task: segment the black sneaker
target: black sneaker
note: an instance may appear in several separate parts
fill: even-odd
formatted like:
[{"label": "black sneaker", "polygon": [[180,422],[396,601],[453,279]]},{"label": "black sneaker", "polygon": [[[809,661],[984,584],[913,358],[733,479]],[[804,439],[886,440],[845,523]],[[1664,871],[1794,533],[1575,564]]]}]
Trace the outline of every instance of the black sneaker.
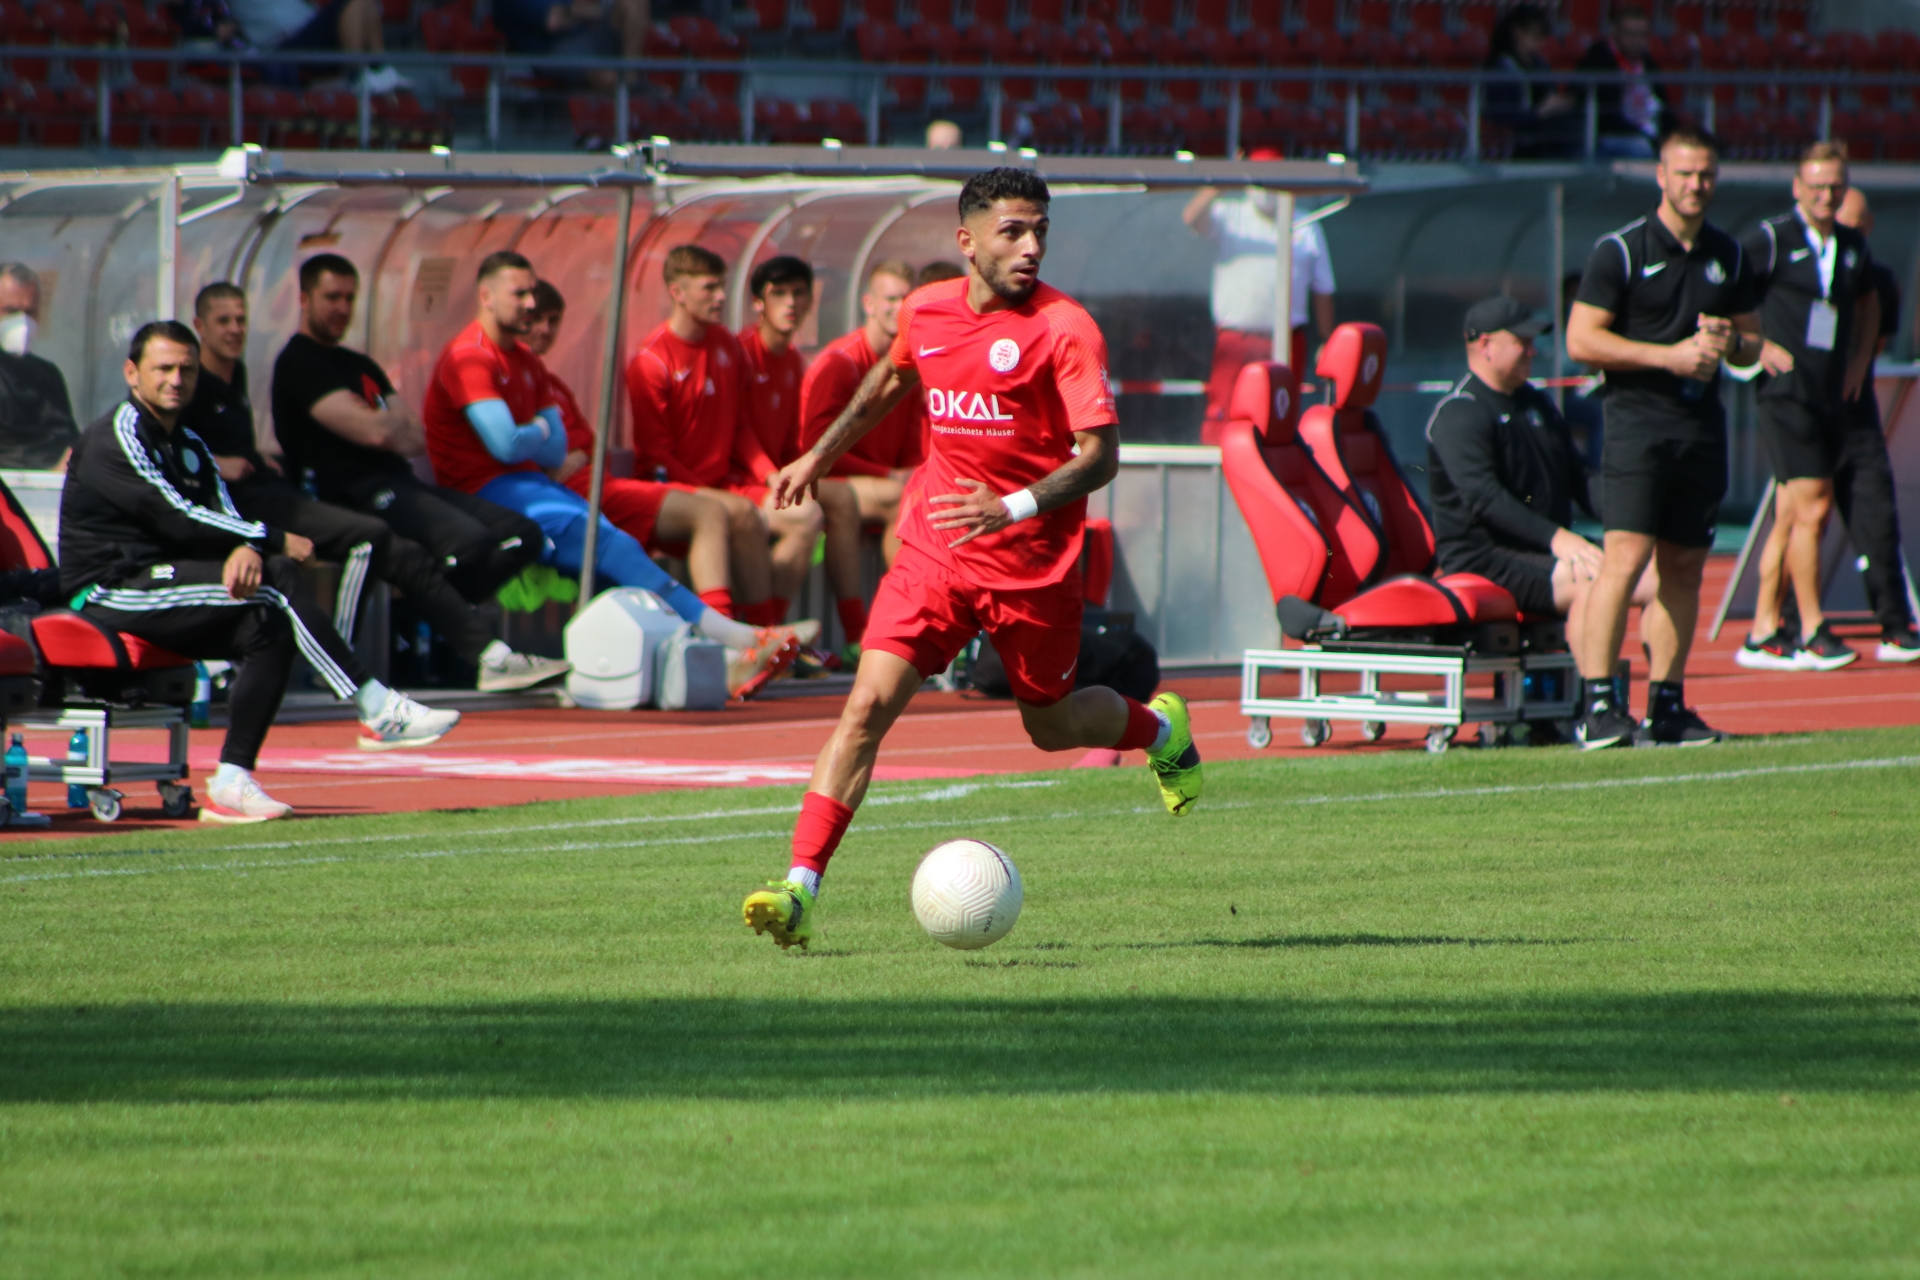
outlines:
[{"label": "black sneaker", "polygon": [[1846,666],[1858,660],[1859,655],[1832,633],[1830,625],[1824,621],[1811,637],[1807,638],[1795,656],[1795,666],[1800,670],[1832,671]]},{"label": "black sneaker", "polygon": [[1636,726],[1630,714],[1615,705],[1604,710],[1588,712],[1576,726],[1575,736],[1581,750],[1594,750],[1614,747],[1630,740],[1634,734]]},{"label": "black sneaker", "polygon": [[1743,668],[1763,670],[1800,670],[1797,660],[1799,646],[1783,627],[1763,641],[1755,641],[1751,634],[1735,656],[1735,662]]},{"label": "black sneaker", "polygon": [[1912,627],[1899,630],[1887,629],[1875,650],[1876,661],[1883,663],[1908,663],[1920,661],[1920,635]]},{"label": "black sneaker", "polygon": [[1642,723],[1633,734],[1634,746],[1664,746],[1697,747],[1721,742],[1725,735],[1707,725],[1692,708],[1684,708]]}]

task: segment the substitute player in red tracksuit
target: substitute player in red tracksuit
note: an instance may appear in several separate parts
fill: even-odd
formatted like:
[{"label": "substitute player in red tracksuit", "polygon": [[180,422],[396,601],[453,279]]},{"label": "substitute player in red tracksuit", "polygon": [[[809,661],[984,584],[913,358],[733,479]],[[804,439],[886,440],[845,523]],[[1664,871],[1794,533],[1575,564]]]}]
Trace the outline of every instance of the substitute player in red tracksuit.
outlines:
[{"label": "substitute player in red tracksuit", "polygon": [[[784,618],[790,601],[773,597],[772,563],[768,549],[769,521],[755,486],[766,486],[779,468],[768,455],[753,424],[746,380],[749,372],[738,341],[722,322],[724,262],[707,248],[682,244],[667,253],[662,274],[674,306],[670,317],[647,337],[626,367],[637,475],[685,486],[723,507],[729,518],[733,595],[740,618],[756,626],[777,626]],[[810,533],[804,531],[808,556],[819,529],[817,513]],[[788,529],[774,530],[785,540]]]},{"label": "substitute player in red tracksuit", "polygon": [[[828,571],[857,582],[859,570],[859,521],[874,520],[884,524],[882,552],[890,568],[901,547],[896,525],[907,479],[925,458],[926,416],[922,398],[910,395],[832,464],[831,477],[818,486],[823,502],[833,509],[828,496],[843,493],[856,509],[857,521],[846,536],[829,520],[824,557]],[[865,323],[825,346],[809,368],[801,388],[800,427],[802,445],[809,448],[820,440],[849,404],[869,371],[891,346],[898,332],[901,307],[914,287],[914,269],[903,261],[887,260],[872,268],[862,300]],[[866,615],[863,607],[854,619],[843,605],[842,620],[850,642],[860,643]]]},{"label": "substitute player in red tracksuit", "polygon": [[[749,287],[756,319],[737,335],[747,367],[746,389],[749,418],[768,456],[781,468],[795,460],[801,451],[801,393],[808,366],[795,341],[814,305],[812,269],[802,258],[779,255],[757,265],[750,276]],[[772,552],[772,597],[779,601],[797,596],[810,568],[821,529],[825,530],[829,554],[827,574],[848,639],[857,644],[866,613],[857,560],[860,518],[851,491],[822,487],[815,500],[784,509],[773,508],[765,484],[738,485],[737,491],[757,503],[777,536]],[[833,547],[850,541],[856,549],[851,572],[830,558]]]},{"label": "substitute player in red tracksuit", "polygon": [[[729,530],[725,511],[687,487],[611,475],[603,477],[602,515],[647,548],[684,556],[694,590],[705,602],[731,617]],[[549,383],[566,431],[566,454],[562,464],[548,473],[583,499],[590,497],[591,458],[595,443],[594,430],[569,387],[549,370]],[[534,290],[535,312],[521,343],[545,362],[557,340],[567,303],[553,284],[540,279]]]},{"label": "substitute player in red tracksuit", "polygon": [[869,785],[881,740],[925,678],[943,670],[982,627],[1003,659],[1029,737],[1042,750],[1104,747],[1145,750],[1169,812],[1183,814],[1201,794],[1201,765],[1183,698],[1167,692],[1144,705],[1103,686],[1075,690],[1083,594],[1078,570],[1088,494],[1110,483],[1118,468],[1118,428],[1102,335],[1081,306],[1037,278],[1046,247],[1050,193],[1032,171],[997,167],[970,178],[960,194],[957,245],[972,267],[964,279],[929,286],[909,297],[888,359],[875,365],[844,414],[815,446],[772,480],[775,502],[789,504],[828,475],[834,462],[908,394],[924,393],[931,431],[920,491],[902,518],[903,551],[877,593],[856,680],[837,729],[816,762],[793,838],[792,865],[785,879],[749,895],[742,906],[746,924],[786,947],[810,943],[822,874]]}]

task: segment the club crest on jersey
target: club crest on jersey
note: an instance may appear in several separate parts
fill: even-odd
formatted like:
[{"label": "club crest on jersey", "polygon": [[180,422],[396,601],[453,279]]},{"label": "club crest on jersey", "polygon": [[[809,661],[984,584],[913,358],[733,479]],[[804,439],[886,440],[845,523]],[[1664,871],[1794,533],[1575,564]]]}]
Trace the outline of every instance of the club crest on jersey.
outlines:
[{"label": "club crest on jersey", "polygon": [[930,417],[967,421],[992,422],[1013,422],[1013,415],[1000,411],[996,396],[977,392],[944,391],[930,387],[926,393]]},{"label": "club crest on jersey", "polygon": [[200,470],[202,465],[198,453],[191,449],[184,449],[181,455],[181,462],[184,469],[189,475],[197,474]]},{"label": "club crest on jersey", "polygon": [[994,342],[989,349],[988,363],[995,372],[1006,373],[1011,371],[1018,365],[1021,355],[1021,350],[1017,343],[1009,338],[1003,338]]},{"label": "club crest on jersey", "polygon": [[1710,259],[1704,269],[1704,275],[1708,282],[1717,285],[1724,283],[1727,278],[1726,271],[1718,259]]}]

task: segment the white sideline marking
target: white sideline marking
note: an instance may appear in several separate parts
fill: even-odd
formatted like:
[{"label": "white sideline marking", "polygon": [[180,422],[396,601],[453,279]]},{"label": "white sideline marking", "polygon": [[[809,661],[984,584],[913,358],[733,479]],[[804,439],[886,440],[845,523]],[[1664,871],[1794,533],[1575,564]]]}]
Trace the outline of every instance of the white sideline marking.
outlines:
[{"label": "white sideline marking", "polygon": [[1920,765],[1920,756],[1897,757],[1814,764],[1773,766],[1673,775],[1647,775],[1631,778],[1590,780],[1581,782],[1432,789],[1420,791],[1386,792],[1341,796],[1300,797],[1280,802],[1285,805],[1300,806],[1328,804],[1381,802],[1399,800],[1438,799],[1570,791],[1580,791],[1742,779],[1762,776],[1901,767]]},{"label": "white sideline marking", "polygon": [[[703,811],[684,815],[650,815],[478,829],[459,834],[472,838],[651,824],[716,820],[798,813],[799,804]],[[966,783],[922,792],[870,795],[862,807],[957,799],[984,790],[1048,788],[1059,784],[1056,779],[1042,779],[1003,783]],[[223,851],[287,850],[345,844],[387,843],[422,839],[424,832],[221,845]],[[160,855],[191,852],[190,847],[176,850],[100,851],[65,854],[32,855],[6,860],[9,864],[37,861]],[[884,830],[897,828],[860,826],[853,830]],[[625,842],[635,847],[648,842]]]},{"label": "white sideline marking", "polygon": [[[631,841],[577,842],[532,847],[512,846],[484,849],[443,849],[386,854],[357,859],[338,855],[244,862],[208,863],[150,867],[94,868],[0,878],[0,884],[95,878],[147,876],[192,872],[269,870],[321,865],[465,857],[501,854],[536,854],[613,849],[635,849],[669,846],[708,845],[750,840],[777,839],[791,834],[785,829]],[[1085,813],[1058,813],[1036,817],[1009,815],[904,823],[855,826],[850,831],[859,833],[1003,824],[1018,821],[1070,820],[1093,816]]]}]

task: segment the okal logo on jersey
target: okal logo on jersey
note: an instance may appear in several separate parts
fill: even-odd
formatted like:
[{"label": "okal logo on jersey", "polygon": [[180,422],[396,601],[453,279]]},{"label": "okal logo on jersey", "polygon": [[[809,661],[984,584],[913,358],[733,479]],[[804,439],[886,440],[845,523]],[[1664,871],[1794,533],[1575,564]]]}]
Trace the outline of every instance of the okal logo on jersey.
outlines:
[{"label": "okal logo on jersey", "polygon": [[1003,338],[994,342],[989,349],[988,360],[990,367],[997,372],[1004,373],[1012,371],[1019,363],[1021,352],[1017,343],[1009,338]]},{"label": "okal logo on jersey", "polygon": [[1291,400],[1289,390],[1284,386],[1274,388],[1272,399],[1275,421],[1284,422],[1289,414]]},{"label": "okal logo on jersey", "polygon": [[1013,414],[1001,412],[996,395],[975,392],[951,391],[929,388],[927,392],[928,411],[931,417],[968,421],[995,422],[1009,422],[1014,420]]},{"label": "okal logo on jersey", "polygon": [[1717,285],[1724,283],[1727,277],[1726,271],[1718,259],[1710,259],[1704,269],[1704,275],[1708,282]]},{"label": "okal logo on jersey", "polygon": [[1366,385],[1372,383],[1380,370],[1380,360],[1376,354],[1368,354],[1363,362],[1361,382]]}]

